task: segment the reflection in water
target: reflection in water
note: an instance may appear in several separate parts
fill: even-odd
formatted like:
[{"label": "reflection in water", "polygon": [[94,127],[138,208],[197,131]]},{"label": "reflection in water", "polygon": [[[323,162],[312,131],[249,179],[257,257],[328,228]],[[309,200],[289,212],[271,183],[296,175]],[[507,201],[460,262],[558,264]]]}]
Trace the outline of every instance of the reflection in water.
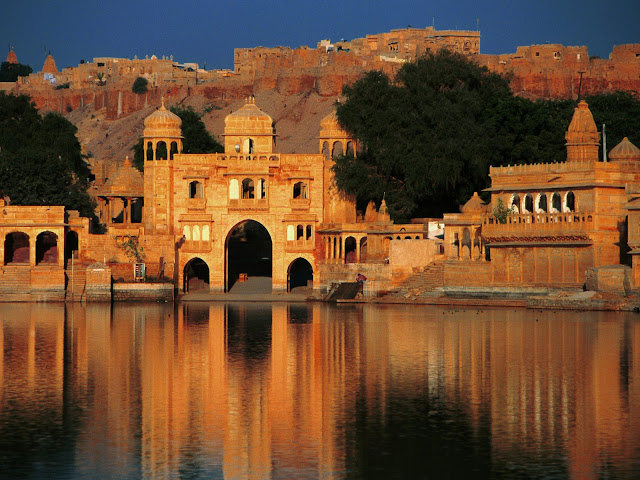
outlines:
[{"label": "reflection in water", "polygon": [[215,478],[238,479],[291,478],[424,478],[428,477],[521,478],[561,477],[580,478],[629,478],[640,475],[640,374],[640,322],[634,314],[439,309],[434,307],[303,304],[223,304],[189,303],[177,305],[73,305],[3,304],[0,309],[0,470],[16,478]]}]

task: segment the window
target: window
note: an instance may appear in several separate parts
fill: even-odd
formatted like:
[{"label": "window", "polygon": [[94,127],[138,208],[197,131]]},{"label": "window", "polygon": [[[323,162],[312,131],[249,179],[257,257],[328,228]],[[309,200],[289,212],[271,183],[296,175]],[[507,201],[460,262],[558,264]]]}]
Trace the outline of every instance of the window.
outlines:
[{"label": "window", "polygon": [[201,182],[197,181],[192,181],[189,185],[189,198],[204,198],[203,191],[203,186]]},{"label": "window", "polygon": [[252,179],[248,178],[247,178],[242,181],[242,199],[254,199],[254,183]]},{"label": "window", "polygon": [[229,189],[229,199],[233,200],[237,200],[239,197],[239,183],[237,179],[232,179],[230,180]]},{"label": "window", "polygon": [[307,186],[306,183],[302,182],[298,182],[294,184],[293,189],[293,198],[296,199],[304,199],[308,198]]}]

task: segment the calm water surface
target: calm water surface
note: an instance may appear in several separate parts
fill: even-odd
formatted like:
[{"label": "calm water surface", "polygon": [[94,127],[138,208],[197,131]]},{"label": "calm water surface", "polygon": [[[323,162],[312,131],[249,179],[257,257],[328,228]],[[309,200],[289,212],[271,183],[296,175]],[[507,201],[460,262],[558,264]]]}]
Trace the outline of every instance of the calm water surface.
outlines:
[{"label": "calm water surface", "polygon": [[640,314],[505,310],[460,310],[418,306],[335,306],[323,304],[258,304],[104,305],[74,306],[27,304],[0,304],[0,478],[118,478],[294,479],[449,478],[640,478]]}]

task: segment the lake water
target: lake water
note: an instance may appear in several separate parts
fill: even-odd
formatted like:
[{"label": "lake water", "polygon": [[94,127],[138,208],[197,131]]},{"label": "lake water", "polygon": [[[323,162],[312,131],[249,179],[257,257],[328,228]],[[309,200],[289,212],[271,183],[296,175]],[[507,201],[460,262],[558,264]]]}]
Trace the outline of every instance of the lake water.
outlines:
[{"label": "lake water", "polygon": [[293,479],[552,478],[565,479],[640,478],[640,315],[631,313],[538,311],[498,309],[465,310],[420,306],[190,303],[176,305],[100,305],[0,304],[0,478],[50,479],[111,478]]}]

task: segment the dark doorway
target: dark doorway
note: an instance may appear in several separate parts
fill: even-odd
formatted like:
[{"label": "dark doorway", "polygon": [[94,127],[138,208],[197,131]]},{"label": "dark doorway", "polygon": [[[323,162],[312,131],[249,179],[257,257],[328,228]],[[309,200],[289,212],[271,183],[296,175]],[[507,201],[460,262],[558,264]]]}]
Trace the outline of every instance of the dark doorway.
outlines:
[{"label": "dark doorway", "polygon": [[311,265],[305,258],[299,258],[290,263],[288,274],[288,291],[293,291],[293,289],[300,287],[305,287],[309,286],[309,281],[313,281],[313,270]]},{"label": "dark doorway", "polygon": [[209,267],[201,258],[193,258],[185,265],[184,272],[184,293],[191,292],[198,290],[209,290]]},{"label": "dark doorway", "polygon": [[56,264],[58,260],[57,235],[51,232],[41,232],[36,239],[36,264]]},{"label": "dark doorway", "polygon": [[226,292],[230,292],[233,288],[235,293],[271,293],[272,261],[272,241],[269,233],[263,225],[253,220],[248,220],[240,223],[230,231],[226,241],[227,265]]},{"label": "dark doorway", "polygon": [[30,257],[29,236],[22,232],[14,232],[6,235],[4,246],[4,261],[5,265],[12,263],[24,263],[28,264],[30,261]]}]

